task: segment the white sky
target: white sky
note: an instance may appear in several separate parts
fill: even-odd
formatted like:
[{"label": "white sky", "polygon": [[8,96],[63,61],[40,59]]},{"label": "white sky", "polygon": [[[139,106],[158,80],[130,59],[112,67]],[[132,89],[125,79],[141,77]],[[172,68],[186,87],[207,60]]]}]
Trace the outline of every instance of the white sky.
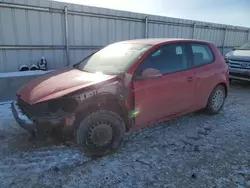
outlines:
[{"label": "white sky", "polygon": [[189,19],[203,21],[225,24],[234,25],[239,26],[250,27],[250,0],[55,0],[58,1],[62,1],[70,3],[74,3],[93,6],[100,7],[122,10],[142,13],[159,15],[171,17]]}]

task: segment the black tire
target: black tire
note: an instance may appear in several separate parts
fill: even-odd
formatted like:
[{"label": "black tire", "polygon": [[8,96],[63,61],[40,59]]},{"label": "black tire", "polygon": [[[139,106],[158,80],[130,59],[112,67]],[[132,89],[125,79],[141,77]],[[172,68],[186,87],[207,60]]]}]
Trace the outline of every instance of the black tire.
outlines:
[{"label": "black tire", "polygon": [[[206,108],[207,113],[212,114],[218,114],[222,109],[223,108],[226,96],[226,92],[224,87],[221,85],[217,85],[219,86],[216,86],[210,95],[208,101]],[[223,95],[223,97],[221,105],[217,105],[220,107],[216,108],[215,107],[213,104],[213,99],[216,94],[217,91],[218,93],[218,91],[222,93]]]},{"label": "black tire", "polygon": [[[81,121],[76,131],[76,141],[79,146],[84,150],[85,155],[95,157],[99,157],[113,152],[117,150],[121,144],[122,144],[125,132],[125,124],[122,118],[117,114],[113,112],[104,110],[100,110],[90,114]],[[96,144],[96,142],[103,142],[96,137],[107,137],[108,143],[102,143]],[[99,132],[95,131],[99,129]],[[97,139],[93,139],[94,136]],[[112,136],[111,134],[112,129]]]}]

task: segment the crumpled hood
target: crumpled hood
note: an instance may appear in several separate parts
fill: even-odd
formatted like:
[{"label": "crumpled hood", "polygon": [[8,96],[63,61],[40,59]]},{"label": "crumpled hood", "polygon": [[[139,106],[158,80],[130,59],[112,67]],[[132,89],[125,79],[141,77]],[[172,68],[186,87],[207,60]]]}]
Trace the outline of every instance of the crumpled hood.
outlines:
[{"label": "crumpled hood", "polygon": [[117,77],[114,75],[106,75],[95,73],[90,73],[82,71],[72,68],[67,68],[60,70],[51,72],[37,78],[20,88],[17,92],[17,95],[23,100],[29,104],[33,104],[44,101],[60,97],[89,86],[95,84]]},{"label": "crumpled hood", "polygon": [[224,56],[227,56],[225,57],[231,60],[239,60],[246,61],[250,61],[250,50],[237,50],[239,49],[232,51],[228,53]]}]

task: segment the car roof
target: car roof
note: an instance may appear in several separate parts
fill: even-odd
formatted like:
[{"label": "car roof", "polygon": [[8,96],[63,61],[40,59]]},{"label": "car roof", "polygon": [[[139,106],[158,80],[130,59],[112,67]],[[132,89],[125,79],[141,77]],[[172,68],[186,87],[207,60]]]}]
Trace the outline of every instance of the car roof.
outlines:
[{"label": "car roof", "polygon": [[149,38],[145,39],[139,39],[129,40],[118,42],[119,43],[123,43],[138,44],[153,45],[153,46],[156,45],[163,43],[172,42],[197,42],[208,43],[210,42],[200,40],[192,39],[175,38]]}]

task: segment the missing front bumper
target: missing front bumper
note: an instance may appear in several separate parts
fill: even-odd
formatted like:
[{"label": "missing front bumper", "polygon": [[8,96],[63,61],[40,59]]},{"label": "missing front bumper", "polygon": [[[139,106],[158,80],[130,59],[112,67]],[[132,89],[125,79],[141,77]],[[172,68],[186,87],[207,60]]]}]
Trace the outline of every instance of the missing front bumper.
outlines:
[{"label": "missing front bumper", "polygon": [[56,129],[62,129],[66,126],[68,128],[72,127],[72,126],[74,123],[75,118],[74,114],[65,114],[65,116],[49,116],[37,117],[33,120],[23,113],[22,109],[21,109],[16,101],[14,101],[13,103],[12,101],[11,107],[13,115],[20,126],[29,132],[34,132],[40,134],[38,133],[50,132]]},{"label": "missing front bumper", "polygon": [[12,112],[14,117],[21,127],[22,127],[28,131],[33,132],[31,131],[35,131],[35,124],[29,117],[24,114],[18,105],[16,101],[12,102],[11,106]]}]

